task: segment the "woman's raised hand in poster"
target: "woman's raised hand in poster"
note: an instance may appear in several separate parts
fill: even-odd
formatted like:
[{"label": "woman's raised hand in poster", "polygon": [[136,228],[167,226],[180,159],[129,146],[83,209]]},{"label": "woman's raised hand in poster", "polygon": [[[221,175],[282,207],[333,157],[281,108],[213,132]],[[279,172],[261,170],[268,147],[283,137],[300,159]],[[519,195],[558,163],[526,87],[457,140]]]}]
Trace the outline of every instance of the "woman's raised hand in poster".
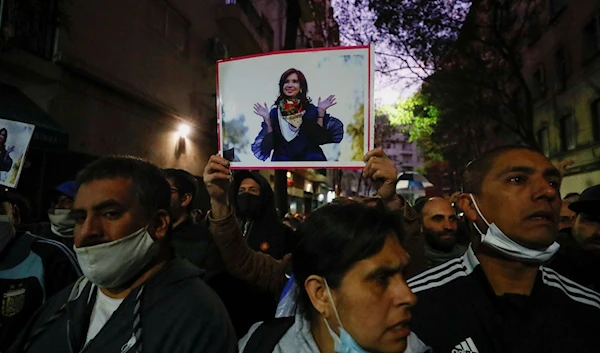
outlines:
[{"label": "woman's raised hand in poster", "polygon": [[270,120],[269,117],[270,111],[266,103],[262,104],[258,103],[255,103],[254,108],[254,112],[256,115],[261,116],[268,125],[270,124]]},{"label": "woman's raised hand in poster", "polygon": [[319,97],[317,106],[320,118],[321,117],[325,115],[326,110],[332,106],[336,105],[337,103],[335,99],[335,95],[331,95],[326,98],[327,99],[321,100],[321,97]]}]

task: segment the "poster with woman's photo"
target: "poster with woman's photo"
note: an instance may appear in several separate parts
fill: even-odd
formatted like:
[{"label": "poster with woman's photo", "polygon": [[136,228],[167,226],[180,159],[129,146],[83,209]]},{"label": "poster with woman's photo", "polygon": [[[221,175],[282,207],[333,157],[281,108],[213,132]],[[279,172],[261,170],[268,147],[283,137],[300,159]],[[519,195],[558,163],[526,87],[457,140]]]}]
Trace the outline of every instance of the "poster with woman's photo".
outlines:
[{"label": "poster with woman's photo", "polygon": [[8,120],[0,119],[0,184],[7,187],[16,188],[25,162],[25,158],[35,127],[34,125]]},{"label": "poster with woman's photo", "polygon": [[220,153],[230,161],[233,169],[359,168],[364,167],[363,156],[373,145],[373,53],[370,47],[353,47],[329,48],[280,52],[221,61],[217,65],[217,83],[218,127]]}]

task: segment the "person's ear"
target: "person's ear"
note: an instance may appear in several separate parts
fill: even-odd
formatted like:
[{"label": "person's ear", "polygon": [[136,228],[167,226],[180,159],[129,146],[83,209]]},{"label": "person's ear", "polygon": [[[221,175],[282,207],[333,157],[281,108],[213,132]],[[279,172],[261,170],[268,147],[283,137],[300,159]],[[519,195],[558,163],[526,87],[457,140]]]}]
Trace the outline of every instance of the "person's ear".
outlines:
[{"label": "person's ear", "polygon": [[187,193],[183,195],[183,198],[181,202],[181,206],[184,208],[186,208],[191,204],[193,199],[191,194],[189,193]]},{"label": "person's ear", "polygon": [[326,318],[330,318],[334,314],[331,307],[331,301],[323,277],[312,275],[305,280],[304,285],[305,289],[314,308],[319,314]]},{"label": "person's ear", "polygon": [[13,226],[17,227],[21,222],[21,217],[20,210],[18,206],[13,204],[11,208],[12,208],[13,224]]},{"label": "person's ear", "polygon": [[154,233],[153,235],[155,239],[160,241],[164,239],[168,232],[170,225],[170,218],[169,213],[165,210],[159,210],[153,218],[151,225],[151,229]]},{"label": "person's ear", "polygon": [[463,212],[465,216],[469,221],[474,222],[478,219],[478,214],[473,201],[469,193],[464,193],[459,196],[458,203],[459,207]]}]

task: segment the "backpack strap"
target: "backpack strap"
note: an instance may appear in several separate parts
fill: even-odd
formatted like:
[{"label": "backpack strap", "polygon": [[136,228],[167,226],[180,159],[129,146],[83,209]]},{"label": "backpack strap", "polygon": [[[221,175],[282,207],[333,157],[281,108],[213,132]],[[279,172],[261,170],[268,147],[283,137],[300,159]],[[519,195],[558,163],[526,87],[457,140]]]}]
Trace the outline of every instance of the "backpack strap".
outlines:
[{"label": "backpack strap", "polygon": [[243,353],[272,353],[279,341],[295,322],[295,317],[284,317],[280,318],[275,318],[260,325],[251,336],[246,345]]}]

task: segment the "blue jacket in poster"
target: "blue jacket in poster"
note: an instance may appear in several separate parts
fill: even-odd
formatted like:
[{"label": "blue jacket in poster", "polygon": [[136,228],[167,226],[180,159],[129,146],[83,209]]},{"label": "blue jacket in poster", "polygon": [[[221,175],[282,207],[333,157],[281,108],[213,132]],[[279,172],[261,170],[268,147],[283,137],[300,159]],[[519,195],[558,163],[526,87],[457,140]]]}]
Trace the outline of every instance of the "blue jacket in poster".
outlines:
[{"label": "blue jacket in poster", "polygon": [[320,145],[332,143],[338,143],[343,139],[344,129],[343,124],[340,120],[329,115],[325,114],[323,121],[323,127],[317,124],[318,114],[317,106],[310,104],[306,111],[298,135],[289,142],[285,140],[281,132],[279,121],[277,108],[271,109],[270,113],[271,125],[274,131],[269,134],[267,126],[263,121],[261,130],[252,145],[252,151],[257,158],[263,161],[267,160],[273,151],[271,161],[327,161]]}]

